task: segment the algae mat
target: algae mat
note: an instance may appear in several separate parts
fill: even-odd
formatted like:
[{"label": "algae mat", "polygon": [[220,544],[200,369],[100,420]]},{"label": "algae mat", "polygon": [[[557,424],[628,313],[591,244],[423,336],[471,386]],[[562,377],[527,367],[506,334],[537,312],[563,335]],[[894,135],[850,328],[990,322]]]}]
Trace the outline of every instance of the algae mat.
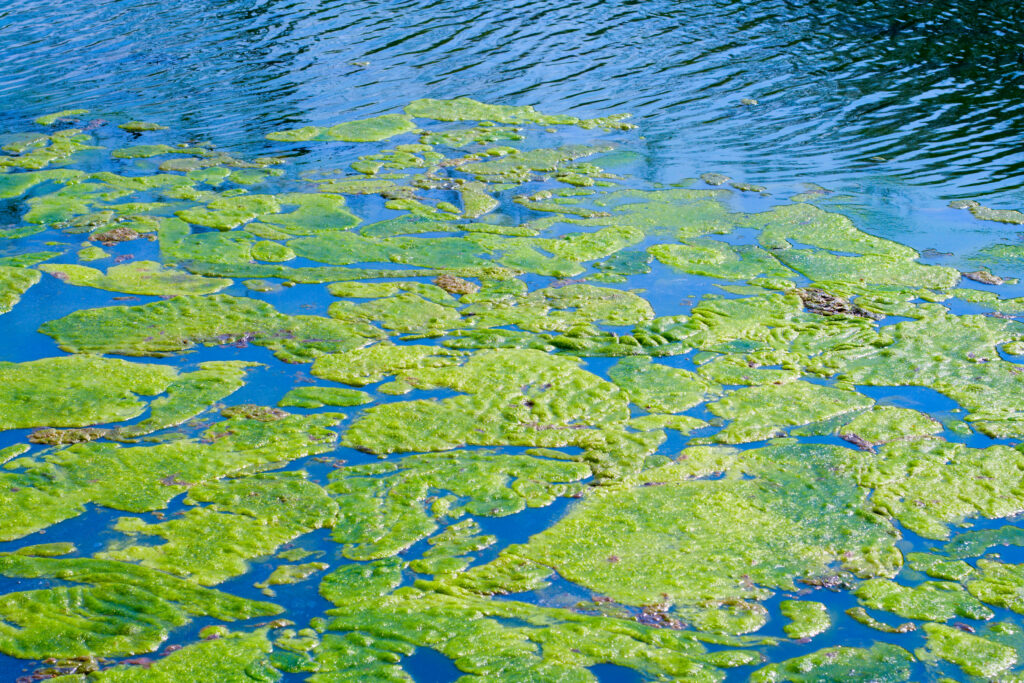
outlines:
[{"label": "algae mat", "polygon": [[[782,198],[717,174],[655,186],[617,172],[637,131],[624,117],[590,119],[463,99],[413,101],[402,113],[266,133],[276,156],[241,159],[151,122],[84,126],[85,110],[59,111],[2,140],[0,196],[13,222],[0,233],[0,308],[17,356],[1,363],[0,649],[10,670],[59,680],[406,681],[433,665],[433,679],[533,681],[643,680],[878,681],[977,679],[1024,680],[1024,596],[1023,531],[1013,522],[1024,509],[1024,298],[1007,297],[1012,244],[983,251],[970,273],[928,263],[908,247],[872,234],[827,205],[828,191],[813,185]],[[348,159],[340,168],[317,161],[323,148]],[[981,221],[1007,216],[964,204]],[[897,400],[924,392],[936,401]]]}]

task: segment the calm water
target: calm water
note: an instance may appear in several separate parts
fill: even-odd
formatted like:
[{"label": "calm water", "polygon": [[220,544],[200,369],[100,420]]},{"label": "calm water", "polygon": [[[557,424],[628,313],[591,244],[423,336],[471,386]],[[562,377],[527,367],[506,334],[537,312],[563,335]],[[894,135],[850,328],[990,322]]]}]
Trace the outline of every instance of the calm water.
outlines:
[{"label": "calm water", "polygon": [[[414,98],[462,96],[590,117],[629,111],[642,132],[635,175],[663,182],[715,169],[744,181],[784,186],[809,180],[843,192],[830,207],[852,215],[862,228],[911,245],[953,253],[930,263],[952,263],[995,239],[1016,240],[1018,227],[978,222],[944,207],[949,198],[983,198],[986,205],[1018,209],[1024,202],[1024,35],[1024,5],[1016,2],[797,3],[774,0],[756,3],[704,0],[685,3],[617,0],[585,3],[382,2],[85,0],[72,4],[9,0],[0,12],[0,132],[19,130],[34,116],[69,107],[90,107],[93,116],[151,120],[245,156],[272,149],[263,137],[269,130],[334,122],[395,111]],[[57,284],[45,281],[3,323],[26,331],[79,307],[109,304],[109,296],[90,290],[57,301]],[[567,509],[563,502],[512,520],[480,520],[503,539],[497,549],[545,528]],[[292,385],[294,369],[277,366],[253,378],[232,400],[273,403]],[[321,613],[326,605],[310,581],[278,592],[296,622]],[[6,338],[0,347],[4,360],[21,360],[57,353],[29,332]],[[862,645],[889,638],[846,621],[813,645]],[[425,652],[406,661],[419,680],[450,680],[459,674],[449,662]],[[122,514],[99,508],[50,530],[50,536],[81,536]],[[905,391],[871,397],[882,403],[942,412],[948,399]],[[609,666],[594,671],[605,681],[636,680],[634,672]],[[172,643],[190,643],[205,622],[198,621],[173,636]],[[773,661],[808,652],[796,643],[772,649]],[[188,362],[234,357],[228,348],[194,354]],[[280,311],[299,312],[297,295],[272,298]],[[0,679],[23,672],[25,663],[2,659]],[[221,586],[230,592],[252,592],[249,575]],[[99,535],[84,553],[103,548],[110,535]],[[838,595],[836,612],[856,603],[849,595]],[[781,625],[773,624],[761,633],[781,635]],[[671,298],[654,290],[655,307]],[[32,536],[10,547],[47,540]],[[907,547],[925,546],[910,534]]]}]

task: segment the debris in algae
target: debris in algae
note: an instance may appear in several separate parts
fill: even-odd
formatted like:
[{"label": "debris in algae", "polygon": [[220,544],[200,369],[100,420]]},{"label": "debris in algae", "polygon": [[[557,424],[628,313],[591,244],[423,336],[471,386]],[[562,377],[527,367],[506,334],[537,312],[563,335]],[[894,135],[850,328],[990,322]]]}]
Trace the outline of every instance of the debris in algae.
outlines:
[{"label": "debris in algae", "polygon": [[479,286],[467,280],[446,274],[441,274],[435,278],[432,282],[446,291],[453,294],[473,294],[479,291]]},{"label": "debris in algae", "polygon": [[122,242],[134,240],[140,238],[141,234],[132,228],[121,226],[99,233],[93,234],[91,239],[99,242],[105,246],[110,246]]},{"label": "debris in algae", "polygon": [[980,270],[967,272],[965,271],[961,271],[962,276],[968,279],[985,284],[992,285],[1001,285],[1005,283],[1004,279],[991,273],[991,272],[986,269],[982,269]]},{"label": "debris in algae", "polygon": [[711,172],[705,173],[700,176],[701,180],[709,185],[716,186],[722,185],[730,181],[730,177],[720,173]]},{"label": "debris in algae", "polygon": [[806,309],[813,313],[827,316],[838,315],[846,315],[865,318],[873,320],[879,320],[885,317],[884,315],[868,311],[850,302],[846,299],[829,293],[822,289],[812,287],[796,290]]}]

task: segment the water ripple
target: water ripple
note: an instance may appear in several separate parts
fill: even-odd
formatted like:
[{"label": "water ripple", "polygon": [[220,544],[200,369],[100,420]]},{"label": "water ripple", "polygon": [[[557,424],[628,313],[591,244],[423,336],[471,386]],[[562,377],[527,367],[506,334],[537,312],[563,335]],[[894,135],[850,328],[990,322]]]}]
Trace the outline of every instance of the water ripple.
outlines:
[{"label": "water ripple", "polygon": [[[684,169],[739,168],[752,181],[799,179],[839,182],[880,172],[872,157],[885,157],[884,172],[914,184],[938,185],[940,193],[1020,197],[1023,175],[1024,6],[1017,2],[818,2],[707,0],[688,2],[615,0],[565,4],[542,0],[484,3],[477,0],[407,0],[403,2],[220,1],[88,0],[70,5],[29,0],[10,0],[0,12],[0,93],[7,105],[0,113],[0,125],[13,128],[27,117],[70,106],[88,106],[99,116],[124,113],[159,120],[243,151],[256,151],[262,133],[277,126],[331,121],[392,110],[413,98],[467,95],[491,101],[525,103],[597,116],[629,109],[642,120],[652,154]],[[757,106],[740,106],[741,98],[758,99]]]}]

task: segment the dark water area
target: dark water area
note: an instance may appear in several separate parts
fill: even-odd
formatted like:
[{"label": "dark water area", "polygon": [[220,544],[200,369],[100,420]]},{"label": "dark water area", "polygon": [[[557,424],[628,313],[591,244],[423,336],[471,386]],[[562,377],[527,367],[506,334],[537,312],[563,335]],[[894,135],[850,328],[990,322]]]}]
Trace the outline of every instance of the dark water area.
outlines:
[{"label": "dark water area", "polygon": [[544,110],[594,116],[629,111],[644,130],[647,173],[655,180],[717,169],[749,182],[812,181],[839,189],[904,194],[912,199],[979,197],[1010,206],[1021,203],[1024,121],[1023,7],[1018,2],[737,2],[733,1],[560,3],[219,1],[89,0],[71,5],[13,0],[0,9],[0,95],[4,100],[0,126],[63,107],[89,107],[99,117],[125,114],[156,120],[244,153],[254,151],[266,130],[381,114],[416,98],[468,96],[491,102],[543,105]]},{"label": "dark water area", "polygon": [[[89,108],[80,125],[110,148],[145,142],[203,141],[240,158],[279,153],[289,159],[289,176],[249,187],[254,192],[309,189],[298,178],[300,172],[343,167],[365,150],[346,143],[281,144],[264,138],[269,131],[340,122],[398,112],[413,99],[469,97],[488,103],[536,106],[539,111],[595,118],[628,111],[639,128],[616,139],[617,151],[596,162],[647,189],[713,171],[767,187],[768,193],[743,192],[721,200],[732,211],[767,211],[810,182],[833,191],[815,201],[821,208],[849,216],[861,230],[923,251],[920,263],[976,269],[978,249],[1000,242],[1017,246],[1024,238],[1023,226],[982,220],[947,206],[952,199],[977,199],[990,208],[1024,208],[1024,4],[1013,2],[738,2],[722,0],[489,3],[462,1],[352,2],[300,0],[85,0],[71,5],[33,0],[9,0],[0,9],[0,134],[23,131],[35,116],[67,108]],[[123,303],[117,292],[68,285],[46,274],[0,322],[0,360],[22,362],[61,354],[55,340],[37,331],[41,324],[82,309]],[[752,647],[774,663],[832,646],[865,647],[888,642],[912,652],[927,645],[925,633],[881,633],[846,616],[861,603],[848,591],[816,586],[812,598],[826,604],[833,626],[811,642],[787,637],[778,604],[811,591],[782,589],[763,603],[771,617],[757,635],[780,639],[779,644]],[[171,358],[131,357],[133,363],[167,363],[194,372],[202,362],[243,359],[263,363],[225,403],[275,405],[291,388],[323,382],[307,366],[281,363],[268,348],[219,346]],[[974,448],[1018,445],[1018,439],[988,437],[967,423],[957,401],[927,386],[855,386],[879,406],[917,410],[941,422],[938,437]],[[750,292],[722,290],[723,280],[681,272],[655,260],[648,271],[623,278],[613,288],[642,291],[655,316],[687,315],[704,297],[742,298]],[[484,565],[567,517],[578,498],[561,497],[510,516],[478,517],[480,532],[497,540],[472,555],[472,566]],[[90,503],[80,515],[0,546],[2,553],[57,540],[74,540],[82,557],[127,543],[112,526],[127,513]],[[247,290],[239,279],[221,293],[264,300],[283,314],[326,316],[336,298],[314,283],[261,292]],[[301,629],[331,608],[316,579],[275,588],[286,614]],[[376,463],[376,455],[340,446],[328,453],[335,461],[303,456],[273,471],[307,473],[310,481],[325,487],[338,466]],[[547,589],[493,598],[575,610],[594,593],[557,575]],[[438,651],[422,646],[400,664],[417,681],[452,681],[464,673]],[[713,422],[686,436],[673,429],[652,458],[673,458],[695,438],[711,436],[723,422],[700,404],[684,414]],[[216,586],[235,595],[264,600],[255,586],[284,561],[262,556],[248,572]],[[351,564],[324,528],[294,540],[334,569]],[[346,206],[368,222],[395,217],[378,196],[348,196]],[[600,682],[621,683],[654,679],[624,666],[601,662],[588,670]],[[108,249],[123,260],[161,259],[161,244],[142,240]],[[942,552],[942,545],[896,524],[902,553]],[[955,666],[922,659],[909,664],[913,681],[963,674]],[[37,669],[41,662],[0,656],[0,680],[14,680]],[[200,617],[172,633],[166,645],[188,646],[213,619]],[[62,585],[60,579],[0,578],[3,593]],[[111,125],[126,120],[156,121],[172,130],[139,137]],[[605,381],[620,357],[584,357],[580,367]],[[964,521],[953,533],[995,529],[1021,521],[1014,517]],[[701,363],[689,352],[657,359],[664,366],[695,373]],[[539,210],[503,205],[501,220],[513,225],[540,217]],[[744,227],[720,238],[734,247],[758,245],[759,231]],[[159,516],[139,513],[149,524],[197,508],[177,496]],[[954,297],[943,303],[953,315],[979,314],[990,309]],[[50,229],[17,244],[40,250],[67,236]],[[851,447],[850,441],[825,433],[799,435],[801,443]],[[985,558],[1024,563],[1021,547],[998,546]],[[449,400],[460,392],[440,387],[416,391],[414,399]],[[602,136],[602,132],[558,131],[559,145]],[[361,386],[381,404],[409,399],[379,392],[385,381]],[[531,291],[552,285],[554,277],[527,273],[520,278]],[[364,408],[336,408],[342,435]],[[29,429],[0,432],[0,448],[26,441]],[[398,555],[413,561],[431,547],[425,536]],[[935,579],[905,568],[898,581],[910,587]],[[1000,264],[1000,275],[1024,277],[1024,259]],[[84,153],[76,162],[91,171],[108,169],[107,162]],[[726,681],[748,680],[751,666],[722,669]],[[425,341],[388,332],[394,344],[445,343],[449,336]],[[1024,296],[1024,284],[1011,282],[998,289],[1003,298]],[[19,226],[19,212],[3,205],[2,228]],[[153,172],[143,161],[110,166],[122,172]],[[1018,614],[999,606],[993,620],[1020,623]],[[543,234],[551,238],[578,229],[562,222]],[[601,325],[603,331],[627,335],[633,325]],[[895,315],[881,319],[879,329],[913,319]],[[807,383],[830,388],[836,380],[806,376]],[[639,251],[665,239],[657,234],[632,247]],[[409,589],[419,578],[406,568],[401,585]],[[131,305],[160,301],[158,296],[138,295]],[[0,242],[0,257],[22,253]],[[288,267],[322,266],[298,257]],[[267,619],[249,619],[231,627],[254,627]],[[52,261],[76,263],[73,250]],[[759,441],[736,446],[743,451],[767,445]],[[524,449],[510,446],[495,452],[518,455]],[[1001,347],[1000,360],[1021,364]],[[288,408],[304,416],[320,409]],[[987,286],[962,280],[962,289]],[[732,648],[708,643],[711,653]],[[292,671],[281,680],[306,680]],[[812,283],[799,274],[796,287]]]}]

